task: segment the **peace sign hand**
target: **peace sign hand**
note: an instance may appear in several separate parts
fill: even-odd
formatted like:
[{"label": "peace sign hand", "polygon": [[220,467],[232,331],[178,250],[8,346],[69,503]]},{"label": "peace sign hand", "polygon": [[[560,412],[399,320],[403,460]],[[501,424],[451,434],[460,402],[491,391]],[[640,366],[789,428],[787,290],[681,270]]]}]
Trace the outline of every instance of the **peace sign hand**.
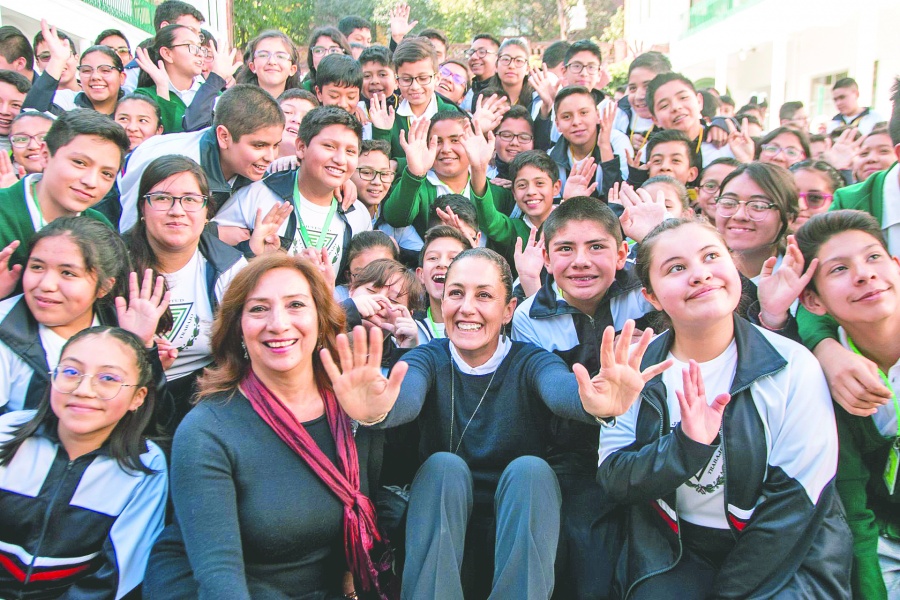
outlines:
[{"label": "peace sign hand", "polygon": [[249,246],[254,255],[259,256],[281,249],[281,241],[278,232],[293,210],[293,205],[289,202],[282,202],[273,206],[263,218],[262,208],[257,208],[254,228],[249,240]]},{"label": "peace sign hand", "polygon": [[601,368],[597,375],[591,379],[586,368],[578,363],[572,367],[578,383],[579,393],[585,411],[597,418],[617,417],[623,415],[638,398],[645,384],[651,379],[671,366],[672,360],[670,359],[641,371],[640,367],[643,356],[653,336],[653,329],[646,328],[635,349],[630,349],[631,340],[635,327],[634,320],[627,320],[618,342],[614,341],[615,331],[612,326],[607,327],[603,334],[601,345]]},{"label": "peace sign hand", "polygon": [[332,383],[333,389],[339,403],[347,415],[363,424],[377,422],[388,414],[398,398],[402,381],[408,369],[406,362],[398,362],[393,368],[388,379],[381,372],[383,334],[379,328],[373,328],[368,333],[364,327],[358,326],[353,329],[353,350],[346,334],[339,334],[336,342],[340,368],[335,362],[327,348],[320,351],[320,357],[325,371]]},{"label": "peace sign hand", "polygon": [[748,163],[753,161],[755,153],[755,143],[749,135],[749,122],[747,118],[744,118],[741,127],[741,131],[737,131],[730,118],[725,121],[729,130],[727,142],[735,159],[744,163]]},{"label": "peace sign hand", "polygon": [[707,404],[706,393],[699,365],[695,360],[689,360],[689,369],[682,369],[683,381],[683,391],[676,390],[676,395],[678,399],[681,413],[681,429],[687,437],[697,442],[708,445],[715,441],[721,427],[724,411],[731,398],[730,394],[724,393],[716,397],[711,405]]}]

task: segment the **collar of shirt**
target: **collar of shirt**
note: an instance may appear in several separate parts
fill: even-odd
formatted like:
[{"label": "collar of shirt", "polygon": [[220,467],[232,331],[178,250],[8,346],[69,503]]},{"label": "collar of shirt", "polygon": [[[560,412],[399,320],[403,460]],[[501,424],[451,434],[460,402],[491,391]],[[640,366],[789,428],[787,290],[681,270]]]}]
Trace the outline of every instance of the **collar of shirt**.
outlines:
[{"label": "collar of shirt", "polygon": [[192,80],[192,84],[188,89],[184,90],[180,90],[176,89],[170,80],[169,85],[169,89],[180,97],[186,94],[190,94],[192,96],[196,93],[204,82],[205,82],[203,77],[198,75]]},{"label": "collar of shirt", "polygon": [[[402,99],[396,111],[396,115],[406,117],[408,118],[415,117],[411,107],[406,99]],[[430,101],[423,115],[426,118],[431,119],[438,112],[438,108],[436,94],[433,93]]]},{"label": "collar of shirt", "polygon": [[496,371],[511,349],[511,340],[506,336],[501,334],[497,349],[490,359],[483,364],[477,367],[470,367],[462,358],[452,342],[449,343],[451,357],[457,367],[462,373],[470,375],[486,375]]},{"label": "collar of shirt", "polygon": [[883,192],[883,209],[882,228],[884,229],[900,223],[900,163],[896,163],[888,172],[885,177]]},{"label": "collar of shirt", "polygon": [[[455,194],[455,192],[449,188],[447,184],[440,180],[436,173],[431,169],[426,176],[427,181],[428,181],[436,187],[437,193],[437,197],[448,194]],[[471,197],[471,181],[469,179],[464,190],[460,194],[469,198]]]}]

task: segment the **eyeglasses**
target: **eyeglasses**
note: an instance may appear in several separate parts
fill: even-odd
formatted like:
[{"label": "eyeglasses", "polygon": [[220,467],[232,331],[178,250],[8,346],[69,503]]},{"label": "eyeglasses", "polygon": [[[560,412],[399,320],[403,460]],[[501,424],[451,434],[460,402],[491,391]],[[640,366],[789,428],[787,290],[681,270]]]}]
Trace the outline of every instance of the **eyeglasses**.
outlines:
[{"label": "eyeglasses", "polygon": [[313,46],[311,49],[312,53],[317,56],[343,53],[343,49],[339,46],[332,46],[328,47],[322,46]]},{"label": "eyeglasses", "polygon": [[456,73],[445,67],[442,67],[439,72],[440,76],[449,79],[454,83],[461,86],[465,86],[467,83],[465,76]]},{"label": "eyeglasses", "polygon": [[702,190],[710,194],[714,194],[718,192],[720,188],[720,183],[713,181],[708,181],[703,183],[699,186]]},{"label": "eyeglasses", "polygon": [[119,46],[121,47],[116,47],[112,49],[119,55],[122,56],[128,56],[132,53],[131,52],[130,48],[126,46]]},{"label": "eyeglasses", "polygon": [[167,211],[174,207],[175,202],[178,201],[185,212],[197,212],[207,205],[208,197],[203,195],[195,194],[189,194],[181,196],[175,196],[167,193],[159,192],[146,194],[144,198],[151,208],[160,211]]},{"label": "eyeglasses", "polygon": [[357,171],[361,179],[368,181],[374,181],[377,175],[383,183],[389,184],[395,179],[396,173],[390,170],[377,170],[366,167],[357,167],[356,171]]},{"label": "eyeglasses", "polygon": [[[89,377],[91,388],[100,400],[111,400],[120,392],[122,387],[139,387],[135,384],[126,384],[119,375],[100,372]],[[83,380],[87,375],[71,365],[62,365],[49,372],[53,388],[64,394],[70,394],[77,390]]]},{"label": "eyeglasses", "polygon": [[600,69],[600,65],[596,63],[591,63],[585,64],[578,62],[572,62],[565,65],[566,70],[571,70],[573,73],[578,74],[585,70],[587,73],[592,75],[597,73]]},{"label": "eyeglasses", "polygon": [[20,148],[24,148],[28,146],[32,140],[36,141],[39,145],[43,142],[47,134],[48,133],[43,133],[34,135],[18,134],[8,136],[13,147]]},{"label": "eyeglasses", "polygon": [[511,64],[511,63],[520,68],[528,64],[528,60],[526,58],[518,57],[513,57],[509,55],[501,55],[498,59],[498,64],[503,66],[507,66]]},{"label": "eyeglasses", "polygon": [[44,63],[48,62],[51,58],[51,53],[49,52],[42,52],[35,57],[39,63]]},{"label": "eyeglasses", "polygon": [[826,194],[818,192],[801,192],[797,195],[802,199],[803,199],[807,206],[814,209],[819,208],[832,201],[833,198],[833,194]]},{"label": "eyeglasses", "polygon": [[485,48],[479,48],[475,49],[471,48],[464,52],[465,57],[470,57],[474,55],[480,58],[484,58],[489,54],[496,54],[498,51],[489,50]]},{"label": "eyeglasses", "polygon": [[87,65],[80,65],[77,70],[79,74],[82,78],[90,78],[96,70],[101,76],[107,76],[115,72],[121,71],[121,69],[112,65],[99,65],[95,68]]},{"label": "eyeglasses", "polygon": [[432,82],[436,74],[430,74],[428,75],[419,75],[415,77],[405,75],[395,77],[401,87],[410,87],[414,81],[418,82],[421,86],[425,86]]},{"label": "eyeglasses", "polygon": [[293,62],[290,54],[286,52],[271,52],[263,50],[259,50],[253,53],[254,60],[262,60],[268,62],[273,56],[275,60],[281,62],[289,63]]},{"label": "eyeglasses", "polygon": [[207,57],[210,53],[208,48],[191,43],[185,43],[181,44],[176,44],[169,46],[169,48],[186,47],[191,55]]},{"label": "eyeglasses", "polygon": [[786,157],[790,159],[797,159],[805,156],[802,150],[791,147],[783,148],[775,144],[763,144],[761,147],[761,154],[764,154],[770,157],[774,157],[783,152]]},{"label": "eyeglasses", "polygon": [[535,137],[531,134],[525,133],[521,133],[517,134],[510,131],[501,131],[496,134],[498,138],[508,143],[513,141],[513,139],[517,139],[521,143],[526,143],[531,142]]},{"label": "eyeglasses", "polygon": [[719,196],[716,200],[716,214],[725,217],[732,217],[738,212],[740,205],[744,205],[747,218],[753,221],[761,221],[765,219],[768,211],[777,208],[774,203],[761,200],[753,200],[745,201],[730,197]]}]

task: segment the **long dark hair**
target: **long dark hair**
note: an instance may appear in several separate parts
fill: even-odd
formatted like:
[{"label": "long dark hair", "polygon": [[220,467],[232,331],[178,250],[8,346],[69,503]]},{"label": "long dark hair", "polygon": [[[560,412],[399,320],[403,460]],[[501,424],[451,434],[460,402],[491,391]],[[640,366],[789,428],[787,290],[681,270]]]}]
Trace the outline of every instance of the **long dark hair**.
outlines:
[{"label": "long dark hair", "polygon": [[314,29],[310,36],[307,54],[308,78],[315,86],[316,80],[316,70],[313,64],[313,53],[312,49],[320,37],[328,37],[342,48],[344,54],[351,55],[349,44],[345,36],[337,28],[329,26],[325,26]]},{"label": "long dark hair", "polygon": [[[152,369],[142,342],[135,334],[117,327],[97,326],[80,331],[68,340],[62,350],[61,357],[64,357],[69,346],[87,337],[110,338],[117,340],[132,350],[135,355],[138,374],[137,387],[147,387],[147,393],[142,404],[136,410],[127,412],[118,422],[107,439],[109,454],[123,470],[151,474],[156,472],[143,464],[140,457],[147,449],[144,433],[150,423],[153,416],[155,403],[155,387],[153,381]],[[0,446],[0,466],[7,466],[25,441],[36,434],[39,428],[45,425],[55,432],[60,420],[52,410],[50,398],[53,386],[49,386],[34,417],[18,427],[12,437]]]},{"label": "long dark hair", "polygon": [[[170,48],[175,42],[177,32],[181,29],[192,31],[188,26],[176,24],[169,24],[159,30],[156,34],[151,43],[146,49],[153,64],[157,64],[161,59],[160,50],[163,48]],[[149,74],[141,70],[139,76],[138,87],[155,87],[155,84]]]},{"label": "long dark hair", "polygon": [[76,217],[64,217],[56,219],[36,233],[30,240],[28,251],[29,257],[40,241],[54,237],[65,237],[78,247],[82,255],[86,271],[96,276],[97,280],[96,294],[100,292],[106,280],[113,279],[114,283],[108,293],[94,301],[95,313],[100,307],[112,310],[116,296],[128,297],[129,275],[132,270],[128,254],[122,238],[108,226],[94,219],[82,216]]},{"label": "long dark hair", "polygon": [[[134,265],[134,270],[141,276],[148,269],[152,270],[154,279],[160,275],[158,271],[158,259],[149,242],[144,217],[147,203],[144,197],[158,183],[174,175],[189,173],[194,177],[202,194],[207,196],[207,219],[215,215],[217,207],[210,193],[207,177],[201,166],[190,158],[180,155],[167,155],[155,159],[149,163],[143,172],[139,183],[137,207],[138,219],[135,225],[124,235],[125,243]],[[157,329],[158,333],[169,331],[173,325],[173,318],[171,312],[168,308],[166,312],[160,319]]]}]

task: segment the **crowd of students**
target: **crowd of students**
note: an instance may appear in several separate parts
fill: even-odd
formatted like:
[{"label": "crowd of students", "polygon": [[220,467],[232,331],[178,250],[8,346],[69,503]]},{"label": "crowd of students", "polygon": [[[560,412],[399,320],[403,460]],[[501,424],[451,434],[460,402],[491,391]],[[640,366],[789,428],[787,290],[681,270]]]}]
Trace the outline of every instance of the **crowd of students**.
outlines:
[{"label": "crowd of students", "polygon": [[780,106],[778,127],[766,131],[766,104],[737,105],[715,89],[699,90],[657,51],[634,57],[625,87],[609,95],[600,49],[591,40],[553,43],[537,62],[527,40],[478,33],[462,57],[450,57],[447,36],[433,28],[415,35],[406,4],[391,9],[389,46],[373,45],[374,27],[357,16],[311,32],[305,63],[295,41],[279,31],[262,31],[241,54],[202,29],[204,15],[180,0],[165,0],[155,9],[155,36],[133,49],[120,31],[106,30],[79,57],[71,40],[45,21],[32,43],[10,25],[0,32],[0,598],[534,598],[900,598],[900,405],[893,389],[900,377],[900,79],[889,120],[862,106],[853,79],[836,81],[832,96],[840,114],[815,135],[800,101]]}]

